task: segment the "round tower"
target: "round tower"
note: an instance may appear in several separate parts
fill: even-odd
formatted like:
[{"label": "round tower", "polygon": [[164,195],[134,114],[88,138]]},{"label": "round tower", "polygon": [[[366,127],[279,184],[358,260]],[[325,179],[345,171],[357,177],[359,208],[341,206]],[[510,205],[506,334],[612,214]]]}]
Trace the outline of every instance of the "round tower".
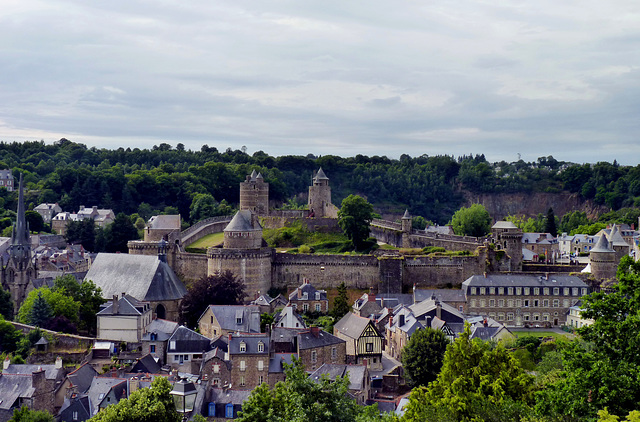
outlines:
[{"label": "round tower", "polygon": [[405,233],[411,233],[412,229],[412,218],[408,212],[408,208],[401,219],[402,232]]},{"label": "round tower", "polygon": [[331,197],[331,189],[329,185],[329,180],[322,169],[321,167],[314,177],[312,186],[309,187],[309,198],[308,203],[310,212],[312,213],[314,217],[330,217],[329,209],[332,208]]},{"label": "round tower", "polygon": [[611,248],[610,244],[606,237],[606,235],[602,234],[595,247],[590,252],[590,264],[592,276],[597,280],[603,280],[615,278],[617,266],[616,255],[615,250]]},{"label": "round tower", "polygon": [[254,169],[251,174],[247,176],[245,181],[240,183],[240,210],[249,210],[261,216],[265,216],[269,214],[269,184],[265,182],[263,176]]},{"label": "round tower", "polygon": [[208,264],[208,275],[212,275],[229,270],[245,283],[245,291],[251,298],[256,291],[267,292],[271,286],[271,278],[272,248],[262,246],[262,228],[258,222],[256,214],[246,210],[238,211],[224,231],[224,240],[222,248],[209,248],[207,252]]},{"label": "round tower", "polygon": [[499,249],[504,249],[510,258],[510,271],[521,271],[522,267],[522,231],[510,221],[498,221],[492,228],[493,239],[498,248]]}]

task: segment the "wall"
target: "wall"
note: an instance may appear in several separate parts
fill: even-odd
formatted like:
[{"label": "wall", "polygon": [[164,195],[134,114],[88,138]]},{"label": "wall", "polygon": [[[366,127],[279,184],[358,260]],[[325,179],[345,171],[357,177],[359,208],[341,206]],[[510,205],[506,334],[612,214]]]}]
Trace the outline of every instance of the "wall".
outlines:
[{"label": "wall", "polygon": [[431,256],[425,256],[407,257],[405,260],[405,286],[415,286],[419,288],[445,288],[450,284],[455,287],[474,274],[482,274],[485,270],[485,262],[486,256],[484,253],[477,256],[455,256],[451,257]]},{"label": "wall", "polygon": [[[41,331],[54,338],[54,344],[49,344],[49,350],[57,348],[64,349],[85,348],[87,349],[93,345],[96,338],[92,338],[56,332],[40,328]],[[16,329],[20,330],[23,334],[27,334],[33,330],[35,330],[37,327],[32,326],[12,321],[6,321],[11,323]]]},{"label": "wall", "polygon": [[[263,228],[275,229],[290,226],[295,223],[300,223],[306,226],[307,230],[313,232],[317,231],[322,232],[343,232],[338,225],[338,220],[334,218],[308,218],[301,219],[296,217],[284,216],[274,216],[273,211],[271,216],[259,218]],[[303,212],[308,214],[308,211],[305,210],[301,211],[293,211],[296,212]]]},{"label": "wall", "polygon": [[251,249],[247,250],[216,248],[209,248],[207,255],[208,259],[208,266],[207,275],[211,275],[229,270],[237,277],[245,283],[247,295],[251,297],[257,292],[266,293],[272,285],[271,273],[272,267],[271,263],[273,251],[271,248]]},{"label": "wall", "polygon": [[[182,280],[186,282],[197,280],[207,275],[208,271],[208,262],[207,255],[203,254],[187,253],[182,252],[175,255],[175,263],[172,267],[174,271],[179,277]],[[171,260],[168,261],[171,265]]]},{"label": "wall", "polygon": [[209,234],[222,232],[231,220],[233,216],[221,216],[217,217],[213,217],[200,221],[194,225],[185,230],[181,234],[181,244],[186,246]]}]

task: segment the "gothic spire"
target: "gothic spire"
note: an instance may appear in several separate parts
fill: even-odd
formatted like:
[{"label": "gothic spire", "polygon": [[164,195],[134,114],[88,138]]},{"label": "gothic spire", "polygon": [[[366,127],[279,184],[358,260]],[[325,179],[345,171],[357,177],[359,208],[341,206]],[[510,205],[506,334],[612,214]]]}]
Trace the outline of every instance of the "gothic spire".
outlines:
[{"label": "gothic spire", "polygon": [[17,209],[16,222],[13,227],[11,244],[10,249],[10,254],[12,258],[16,258],[20,260],[28,260],[30,257],[30,249],[31,247],[29,230],[25,215],[24,195],[23,176],[21,172],[19,182],[19,192]]}]

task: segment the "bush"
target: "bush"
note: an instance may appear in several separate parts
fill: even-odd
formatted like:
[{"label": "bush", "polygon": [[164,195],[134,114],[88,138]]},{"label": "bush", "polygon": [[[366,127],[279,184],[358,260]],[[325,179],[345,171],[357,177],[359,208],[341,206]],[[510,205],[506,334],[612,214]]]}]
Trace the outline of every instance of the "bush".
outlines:
[{"label": "bush", "polygon": [[423,248],[422,251],[427,254],[435,253],[446,252],[446,249],[442,247],[431,246],[427,246]]}]

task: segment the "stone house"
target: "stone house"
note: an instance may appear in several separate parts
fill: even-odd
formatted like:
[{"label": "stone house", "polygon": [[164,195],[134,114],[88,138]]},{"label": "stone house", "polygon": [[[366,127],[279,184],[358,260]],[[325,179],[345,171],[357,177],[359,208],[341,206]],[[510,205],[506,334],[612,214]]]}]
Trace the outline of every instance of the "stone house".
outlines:
[{"label": "stone house", "polygon": [[62,208],[56,203],[42,203],[37,206],[34,209],[37,213],[41,215],[45,223],[50,223],[53,217],[59,213],[62,212]]},{"label": "stone house", "polygon": [[135,343],[140,342],[145,331],[145,327],[150,324],[152,319],[151,308],[149,302],[142,302],[124,292],[120,297],[114,295],[112,300],[105,305],[103,305],[101,310],[97,313],[97,338],[108,340]]},{"label": "stone house", "polygon": [[295,329],[306,328],[306,325],[303,319],[291,306],[286,306],[288,307],[283,308],[279,315],[277,315],[272,326],[282,328],[293,328]]},{"label": "stone house", "polygon": [[289,305],[298,312],[313,312],[328,313],[328,300],[326,290],[318,290],[310,284],[309,280],[305,278],[302,285],[297,288],[291,293],[289,295]]},{"label": "stone house", "polygon": [[229,334],[229,344],[228,355],[232,363],[231,376],[231,385],[237,389],[246,389],[251,390],[264,382],[268,382],[268,369],[269,363],[270,341],[268,334]]},{"label": "stone house", "polygon": [[287,306],[288,302],[281,294],[273,298],[266,294],[261,294],[258,298],[251,302],[251,304],[259,306],[261,313],[272,313]]},{"label": "stone house", "polygon": [[98,376],[98,372],[88,363],[83,364],[73,371],[69,373],[63,381],[60,387],[56,390],[55,403],[56,408],[60,408],[64,405],[65,399],[69,398],[73,395],[81,395],[87,392],[93,379]]},{"label": "stone house", "polygon": [[209,420],[218,421],[223,421],[237,418],[242,409],[242,403],[247,400],[252,391],[248,390],[232,389],[210,388],[208,399],[207,414]]},{"label": "stone house", "polygon": [[302,363],[307,371],[313,371],[324,364],[342,364],[346,363],[346,341],[328,333],[316,327],[312,327],[307,330],[301,332],[296,336],[297,344],[297,354]]},{"label": "stone house", "polygon": [[369,371],[368,367],[364,365],[332,364],[324,364],[310,375],[310,378],[317,383],[321,382],[324,376],[329,380],[334,381],[339,377],[349,376],[349,385],[348,389],[350,394],[356,399],[357,404],[362,406],[366,405],[368,400],[372,398]]},{"label": "stone house", "polygon": [[559,254],[559,243],[557,238],[548,233],[522,233],[522,247],[527,249],[539,255],[545,255],[546,258],[550,258]]},{"label": "stone house", "polygon": [[584,326],[590,325],[594,323],[593,319],[584,318],[582,315],[583,310],[581,300],[574,305],[575,306],[570,307],[568,312],[566,325],[572,328],[580,328]]},{"label": "stone house", "polygon": [[227,352],[220,347],[216,347],[204,354],[200,371],[200,375],[203,381],[210,381],[212,388],[228,388],[231,383],[231,362],[228,358]]},{"label": "stone house", "polygon": [[65,400],[57,416],[57,420],[60,422],[82,422],[91,419],[91,408],[89,396],[85,395],[66,399]]},{"label": "stone house", "polygon": [[270,359],[269,364],[269,370],[268,381],[270,388],[274,388],[276,383],[285,380],[285,364],[290,365],[294,364],[294,359],[298,358],[297,354],[289,353],[273,353]]},{"label": "stone house", "polygon": [[3,369],[0,375],[0,416],[12,413],[13,409],[22,407],[24,405],[31,409],[45,411],[55,414],[55,393],[60,389],[65,375],[61,358],[56,359],[56,364],[50,365],[11,364],[8,357],[3,363]]},{"label": "stone house", "polygon": [[543,276],[524,274],[486,274],[472,276],[463,282],[462,287],[467,298],[469,314],[486,315],[508,326],[528,326],[543,325],[554,326],[565,325],[567,312],[580,298],[588,293],[588,286],[577,276],[556,274]]},{"label": "stone house", "polygon": [[221,336],[227,336],[231,333],[239,332],[242,333],[260,333],[260,310],[259,306],[253,305],[210,305],[198,320],[198,325],[200,333],[211,339]]},{"label": "stone house", "polygon": [[448,305],[456,309],[462,314],[466,313],[467,302],[464,293],[461,289],[414,289],[413,295],[414,297],[414,303],[418,303],[428,299],[436,298],[440,302]]},{"label": "stone house", "polygon": [[7,191],[12,192],[14,189],[15,182],[12,173],[11,169],[4,169],[0,170],[0,188],[4,187]]},{"label": "stone house", "polygon": [[334,325],[334,335],[346,341],[346,349],[347,363],[354,364],[361,364],[366,361],[367,365],[370,370],[382,370],[383,336],[379,333],[374,324],[370,319],[358,316],[350,312]]},{"label": "stone house", "polygon": [[212,348],[210,339],[184,326],[179,326],[172,335],[168,338],[167,357],[167,363],[174,369],[183,372],[194,374],[199,373],[204,354]]},{"label": "stone house", "polygon": [[164,239],[174,243],[176,239],[179,239],[181,228],[181,218],[179,214],[177,215],[162,215],[152,216],[148,221],[144,230],[144,241],[146,242],[159,241],[164,238]]},{"label": "stone house", "polygon": [[151,354],[161,364],[166,363],[166,352],[168,340],[178,327],[178,323],[162,319],[154,319],[146,328],[141,340],[142,344],[142,354]]}]

